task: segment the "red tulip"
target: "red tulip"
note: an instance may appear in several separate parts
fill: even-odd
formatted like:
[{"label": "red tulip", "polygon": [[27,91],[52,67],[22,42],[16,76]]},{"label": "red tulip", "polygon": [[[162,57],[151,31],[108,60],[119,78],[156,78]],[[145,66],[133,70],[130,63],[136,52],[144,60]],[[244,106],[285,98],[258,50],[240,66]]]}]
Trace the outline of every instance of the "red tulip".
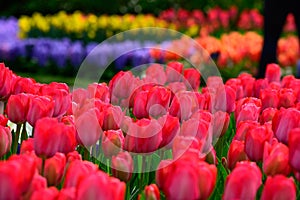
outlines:
[{"label": "red tulip", "polygon": [[124,137],[123,133],[121,129],[117,130],[111,130],[105,131],[103,132],[102,143],[102,147],[104,155],[109,158],[113,156],[118,154],[123,148],[124,144]]},{"label": "red tulip", "polygon": [[188,88],[192,88],[193,90],[198,91],[200,84],[200,80],[201,76],[198,70],[193,68],[188,68],[190,69],[185,69],[183,72],[185,80],[186,80],[186,85],[187,83]]},{"label": "red tulip", "polygon": [[49,186],[55,186],[59,184],[63,176],[66,163],[66,157],[64,154],[60,153],[56,153],[53,157],[49,158],[45,161],[44,172],[44,176],[47,180]]},{"label": "red tulip", "polygon": [[243,98],[237,101],[236,102],[236,107],[234,115],[235,115],[235,118],[236,120],[240,112],[244,106],[245,104],[252,103],[256,105],[256,106],[261,108],[262,106],[261,100],[257,98],[251,97],[245,97],[247,98]]},{"label": "red tulip", "polygon": [[34,79],[30,78],[17,77],[15,81],[14,87],[12,92],[14,93],[12,94],[26,93],[33,94],[37,94],[39,88],[34,86],[35,82],[36,83]]},{"label": "red tulip", "polygon": [[237,162],[249,160],[248,159],[244,149],[245,148],[245,144],[244,141],[234,140],[230,144],[227,156],[228,166],[229,169],[232,170],[234,169]]},{"label": "red tulip", "polygon": [[227,80],[225,84],[226,85],[232,88],[235,92],[236,100],[238,100],[244,97],[243,88],[241,84],[241,80],[237,78],[232,78],[228,80]]},{"label": "red tulip", "polygon": [[186,85],[182,82],[172,82],[168,84],[167,88],[169,88],[172,92],[173,93],[175,94],[180,92],[185,91],[187,90]]},{"label": "red tulip", "polygon": [[156,171],[155,180],[156,183],[159,188],[162,189],[167,176],[168,176],[169,172],[169,171],[171,168],[171,164],[175,163],[172,161],[174,160],[161,160],[161,161],[158,166]]},{"label": "red tulip", "polygon": [[158,119],[158,121],[160,124],[162,128],[162,140],[159,147],[163,147],[170,148],[172,147],[173,140],[176,135],[178,135],[178,134],[180,130],[180,124],[179,119],[168,114]]},{"label": "red tulip", "polygon": [[146,185],[144,192],[145,192],[145,196],[146,200],[160,200],[160,192],[156,184],[152,184],[147,186]]},{"label": "red tulip", "polygon": [[25,195],[22,197],[25,199],[30,199],[30,198],[34,192],[39,190],[46,189],[47,187],[47,180],[42,176],[37,173],[36,172],[33,178],[29,188]]},{"label": "red tulip", "polygon": [[77,187],[77,199],[81,200],[86,199],[97,199],[118,200],[123,200],[125,197],[125,192],[126,186],[124,182],[120,182],[118,179],[110,177],[105,173],[100,171],[98,171],[98,172],[85,177],[79,184]]},{"label": "red tulip", "polygon": [[135,78],[130,71],[126,72],[121,71],[115,75],[111,80],[109,83],[109,90],[111,93],[111,97],[114,96],[118,99],[126,99],[132,95],[132,93],[136,87],[137,86],[133,83],[137,82],[134,80]]},{"label": "red tulip", "polygon": [[70,106],[71,102],[71,95],[70,95],[68,86],[64,83],[59,83],[53,82],[48,85],[46,85],[42,86],[40,90],[42,95],[49,96],[53,99],[54,103],[54,106],[53,117],[60,117],[64,115],[67,111]]},{"label": "red tulip", "polygon": [[122,110],[119,106],[108,106],[106,109],[101,112],[100,118],[100,122],[102,125],[102,127],[103,131],[110,130],[116,130],[120,129],[124,116],[124,114]]},{"label": "red tulip", "polygon": [[147,100],[146,109],[150,117],[157,118],[166,114],[170,104],[171,96],[171,91],[161,86],[155,86],[150,89],[148,93]]},{"label": "red tulip", "polygon": [[134,169],[133,162],[131,155],[127,152],[121,152],[115,156],[112,156],[112,165],[111,163],[112,172],[113,176],[125,182],[127,182],[131,179],[132,175]]},{"label": "red tulip", "polygon": [[72,151],[74,152],[69,152],[67,155],[67,162],[69,163],[75,160],[82,160],[82,158],[81,154],[78,153],[78,151]]},{"label": "red tulip", "polygon": [[158,64],[151,64],[146,70],[146,77],[143,79],[148,83],[153,83],[161,85],[164,85],[166,82],[166,74],[162,65]]},{"label": "red tulip", "polygon": [[261,91],[262,91],[268,87],[268,80],[266,79],[257,79],[254,84],[254,97],[259,98],[260,98],[260,95]]},{"label": "red tulip", "polygon": [[86,146],[91,146],[95,144],[100,138],[102,133],[101,124],[99,123],[100,113],[98,109],[96,108],[92,108],[90,109],[79,116],[75,118],[75,125],[77,132],[76,130],[77,136],[76,134],[77,142],[80,144]]},{"label": "red tulip", "polygon": [[37,120],[46,117],[52,117],[54,110],[54,104],[53,100],[47,97],[43,96],[31,96],[29,102],[29,107],[27,116],[27,120],[30,125],[34,127]]},{"label": "red tulip", "polygon": [[218,138],[223,136],[226,132],[229,126],[230,121],[230,117],[228,113],[226,112],[221,111],[217,111],[217,112],[213,114],[213,119],[212,123],[213,131],[213,141],[217,141],[215,140],[218,139]]},{"label": "red tulip", "polygon": [[245,97],[252,97],[254,93],[254,90],[255,78],[251,75],[247,73],[243,73],[239,75],[238,78],[239,79],[241,80],[241,84],[243,87],[244,98]]},{"label": "red tulip", "polygon": [[145,119],[138,120],[134,123],[130,123],[127,134],[125,138],[125,144],[124,148],[128,151],[138,153],[148,153],[157,150],[162,140],[162,128],[158,121],[153,119],[149,120],[150,119]]},{"label": "red tulip", "polygon": [[169,62],[167,65],[166,70],[167,82],[173,82],[180,81],[182,79],[182,75],[183,67],[184,67],[182,63],[174,61],[175,62]]},{"label": "red tulip", "polygon": [[259,123],[254,121],[242,121],[242,123],[241,121],[237,127],[236,132],[236,133],[233,139],[235,140],[244,141],[246,136],[246,134],[249,130],[258,125],[259,125]]},{"label": "red tulip", "polygon": [[72,93],[72,101],[75,102],[75,103],[81,105],[79,106],[83,105],[86,100],[87,98],[88,100],[89,95],[88,91],[85,89],[81,88],[77,88],[73,90]]},{"label": "red tulip", "polygon": [[289,131],[288,145],[289,147],[289,161],[291,166],[299,172],[300,172],[300,148],[299,144],[300,140],[300,128],[296,128]]},{"label": "red tulip", "polygon": [[277,175],[273,177],[269,176],[267,179],[263,190],[262,193],[261,199],[264,200],[269,200],[284,199],[295,200],[296,198],[296,187],[293,178],[289,178],[285,176],[281,175]]},{"label": "red tulip", "polygon": [[217,111],[222,111],[230,113],[234,111],[235,109],[235,105],[236,93],[230,86],[224,85],[226,86],[222,85],[216,88],[210,89],[209,89],[208,93],[209,92],[210,106],[209,110],[213,113]]},{"label": "red tulip", "polygon": [[266,69],[266,73],[265,75],[266,79],[270,82],[280,82],[281,74],[280,66],[278,64],[272,63],[273,64],[268,64]]},{"label": "red tulip", "polygon": [[34,131],[34,146],[35,152],[38,156],[42,157],[47,158],[54,156],[56,152],[67,153],[74,151],[77,144],[76,141],[75,130],[74,126],[64,124],[60,122],[55,118],[44,118],[37,121]]},{"label": "red tulip", "polygon": [[6,126],[8,122],[8,117],[7,119],[4,115],[0,114],[0,126]]},{"label": "red tulip", "polygon": [[101,100],[106,103],[109,103],[110,101],[110,95],[108,86],[104,83],[98,84],[99,83],[88,84],[88,89],[89,98],[96,98]]},{"label": "red tulip", "polygon": [[91,162],[78,160],[73,160],[75,161],[70,162],[68,167],[66,171],[65,178],[63,186],[63,188],[68,188],[77,187],[83,179],[91,174],[93,174],[97,172],[98,168],[99,167]]},{"label": "red tulip", "polygon": [[146,118],[150,117],[149,116],[149,112],[148,114],[146,107],[147,103],[147,98],[149,91],[142,91],[137,94],[136,95],[134,99],[133,112],[134,116],[139,119]]},{"label": "red tulip", "polygon": [[13,87],[16,77],[12,72],[12,71],[7,68],[4,63],[0,63],[0,99],[6,99],[11,95],[13,88]]},{"label": "red tulip", "polygon": [[65,188],[61,189],[58,197],[57,200],[76,200],[76,188]]},{"label": "red tulip", "polygon": [[33,192],[33,193],[30,199],[33,200],[38,200],[46,198],[44,199],[48,200],[56,200],[58,198],[59,192],[57,188],[55,187],[50,187],[48,188],[44,188]]},{"label": "red tulip", "polygon": [[28,94],[22,93],[21,94],[15,95],[11,95],[9,99],[8,99],[6,111],[8,116],[9,120],[15,123],[24,123],[26,120],[29,107],[29,101],[30,97]]},{"label": "red tulip", "polygon": [[199,140],[194,137],[182,136],[176,136],[174,139],[172,149],[172,154],[174,159],[176,159],[182,157],[186,155],[192,155],[196,157],[204,157],[206,156],[202,153],[203,151],[204,142]]},{"label": "red tulip", "polygon": [[271,129],[266,125],[260,125],[262,126],[257,126],[252,128],[246,133],[245,144],[245,151],[249,159],[253,161],[258,161],[262,160],[265,142],[270,142],[273,136],[273,133]]},{"label": "red tulip", "polygon": [[277,109],[275,108],[269,107],[271,108],[267,108],[263,110],[259,118],[260,124],[263,124],[267,122],[272,122],[272,120],[277,111]]},{"label": "red tulip", "polygon": [[279,104],[279,100],[278,91],[274,89],[268,88],[263,90],[260,93],[260,97],[262,104],[262,110],[263,110],[270,107],[275,108],[277,108]]},{"label": "red tulip", "polygon": [[281,143],[280,143],[275,139],[270,143],[266,143],[264,147],[263,162],[263,169],[264,173],[268,176],[273,176],[276,174],[282,174],[288,176],[291,170],[289,163],[289,159],[288,154],[289,156],[289,150],[287,146]]},{"label": "red tulip", "polygon": [[288,107],[293,107],[295,104],[296,100],[297,100],[295,95],[293,89],[283,88],[281,89],[280,89],[279,93],[278,97],[279,95],[279,107],[290,108]]},{"label": "red tulip", "polygon": [[223,197],[224,200],[239,199],[255,199],[257,191],[261,184],[262,175],[259,168],[258,167],[255,163],[243,161],[244,162],[239,162],[234,169],[229,175],[226,179],[224,192]]},{"label": "red tulip", "polygon": [[294,128],[296,128],[300,126],[300,111],[297,110],[293,108],[283,109],[283,108],[279,110],[278,110],[274,116],[272,120],[272,129],[275,135],[279,142],[286,144],[288,143],[289,131]]},{"label": "red tulip", "polygon": [[34,139],[32,138],[28,138],[27,140],[23,140],[21,146],[20,150],[20,154],[25,154],[23,153],[34,151]]},{"label": "red tulip", "polygon": [[6,154],[6,153],[10,151],[11,146],[12,142],[12,135],[9,128],[7,127],[0,126],[0,157],[1,157]]}]

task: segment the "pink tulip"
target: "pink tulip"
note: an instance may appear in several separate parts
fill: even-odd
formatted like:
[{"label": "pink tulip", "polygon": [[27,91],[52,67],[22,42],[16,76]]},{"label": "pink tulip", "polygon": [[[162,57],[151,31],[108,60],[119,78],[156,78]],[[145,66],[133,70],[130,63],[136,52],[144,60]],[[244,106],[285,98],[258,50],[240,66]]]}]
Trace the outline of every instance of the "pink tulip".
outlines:
[{"label": "pink tulip", "polygon": [[33,94],[37,94],[39,88],[34,86],[36,82],[35,81],[34,79],[30,78],[17,77],[15,81],[14,87],[13,90],[13,94],[26,93]]},{"label": "pink tulip", "polygon": [[133,160],[131,156],[128,152],[120,152],[120,153],[112,157],[112,165],[111,163],[112,172],[113,176],[125,182],[127,182],[131,179],[134,168],[133,163],[134,165]]},{"label": "pink tulip", "polygon": [[32,197],[31,195],[31,200],[38,200],[46,197],[47,199],[48,200],[56,200],[58,198],[59,192],[57,188],[55,187],[51,187],[47,188],[43,188],[39,190],[33,192]]},{"label": "pink tulip", "polygon": [[22,93],[21,94],[15,95],[11,95],[9,99],[8,100],[6,110],[9,120],[15,123],[22,123],[26,122],[27,115],[28,113],[30,96],[28,94]]},{"label": "pink tulip", "polygon": [[243,73],[239,75],[238,78],[239,79],[241,80],[241,84],[243,87],[244,98],[245,97],[252,97],[254,93],[254,90],[255,78],[251,75],[247,73]]},{"label": "pink tulip", "polygon": [[259,96],[261,100],[262,104],[262,110],[263,110],[270,107],[273,108],[277,108],[279,105],[279,101],[278,90],[273,89],[269,88],[268,88],[266,89],[265,89],[260,92],[260,96]]},{"label": "pink tulip", "polygon": [[75,103],[81,105],[79,106],[83,105],[86,100],[87,99],[88,99],[89,94],[87,90],[82,88],[77,88],[73,90],[72,93],[72,101],[75,102]]},{"label": "pink tulip", "polygon": [[123,133],[120,128],[119,130],[111,130],[105,131],[103,132],[102,143],[102,147],[104,155],[109,158],[113,156],[118,154],[123,148],[124,144],[124,137]]},{"label": "pink tulip", "polygon": [[263,190],[262,193],[261,199],[264,200],[274,200],[280,198],[284,199],[295,200],[296,198],[296,187],[293,178],[289,178],[285,176],[281,175],[277,175],[273,177],[269,176],[267,179]]},{"label": "pink tulip", "polygon": [[283,88],[279,90],[279,102],[278,106],[281,107],[287,108],[292,107],[294,107],[296,100],[297,100],[293,89]]},{"label": "pink tulip", "polygon": [[130,71],[126,72],[121,71],[114,76],[109,83],[109,91],[111,92],[111,96],[114,96],[119,99],[126,99],[131,96],[136,86],[132,83],[136,82],[133,80],[135,79],[131,72]]},{"label": "pink tulip", "polygon": [[230,78],[230,79],[226,81],[225,85],[226,85],[232,88],[235,92],[236,100],[238,100],[244,97],[243,88],[241,84],[241,80],[237,78]]},{"label": "pink tulip", "polygon": [[267,67],[265,76],[268,81],[271,82],[280,82],[281,74],[280,66],[274,63],[270,64],[268,64]]},{"label": "pink tulip", "polygon": [[35,191],[42,190],[47,188],[47,180],[42,176],[37,173],[36,172],[33,178],[29,188],[27,192],[26,190],[26,194],[22,197],[24,197],[24,199],[30,199],[30,198]]},{"label": "pink tulip", "polygon": [[150,117],[149,116],[149,112],[148,114],[146,107],[147,103],[147,98],[149,91],[142,91],[137,94],[136,95],[134,99],[133,112],[134,116],[139,119],[146,118]]},{"label": "pink tulip", "polygon": [[11,70],[10,70],[6,67],[4,63],[0,63],[0,99],[6,99],[11,95],[13,88],[16,77]]},{"label": "pink tulip", "polygon": [[88,92],[89,98],[95,98],[99,99],[104,102],[107,103],[111,102],[110,101],[110,95],[108,86],[104,83],[98,84],[99,83],[88,84]]},{"label": "pink tulip", "polygon": [[147,186],[146,186],[144,190],[145,194],[145,196],[146,200],[160,200],[160,192],[156,184],[152,184]]},{"label": "pink tulip", "polygon": [[265,109],[264,109],[261,114],[259,118],[260,125],[261,124],[263,124],[267,122],[272,122],[272,120],[275,115],[277,111],[277,109],[275,108],[270,107]]},{"label": "pink tulip", "polygon": [[57,200],[76,200],[76,188],[64,188],[60,190]]},{"label": "pink tulip", "polygon": [[268,87],[268,80],[266,79],[257,79],[254,84],[254,97],[259,98],[260,98],[260,95],[261,91],[262,91]]},{"label": "pink tulip", "polygon": [[248,160],[247,156],[244,149],[245,148],[245,144],[244,141],[234,140],[230,144],[227,156],[228,167],[231,171],[232,170],[235,168],[236,163],[241,162],[239,161],[244,161]]},{"label": "pink tulip", "polygon": [[184,67],[182,63],[174,61],[173,62],[169,62],[167,65],[166,70],[167,82],[173,82],[180,81],[182,78],[183,67]]},{"label": "pink tulip", "polygon": [[259,107],[253,103],[245,103],[241,108],[240,112],[239,112],[236,120],[236,124],[239,125],[240,122],[244,121],[248,121],[248,120],[257,122],[258,120],[261,108],[262,107]]},{"label": "pink tulip", "polygon": [[119,106],[109,106],[101,112],[100,117],[100,122],[102,126],[102,130],[104,131],[109,130],[116,130],[120,129],[124,116],[124,114],[122,110]]},{"label": "pink tulip", "polygon": [[147,100],[146,109],[150,117],[157,118],[166,114],[168,109],[169,109],[171,98],[171,91],[161,86],[157,86],[151,88],[148,93]]},{"label": "pink tulip", "polygon": [[146,77],[143,79],[148,83],[153,83],[161,85],[164,85],[166,82],[166,78],[167,80],[166,74],[162,65],[158,64],[151,64],[146,70]]},{"label": "pink tulip", "polygon": [[2,126],[6,126],[8,122],[8,117],[7,119],[4,115],[0,114],[0,125]]},{"label": "pink tulip", "polygon": [[217,141],[215,140],[223,136],[226,132],[229,126],[230,121],[230,117],[228,113],[226,112],[221,111],[217,111],[217,112],[213,114],[212,126],[213,128],[213,141]]},{"label": "pink tulip", "polygon": [[254,127],[258,126],[259,124],[258,122],[254,121],[242,121],[242,123],[241,121],[237,127],[236,132],[236,133],[233,139],[235,140],[244,141],[246,136],[246,133],[251,129]]},{"label": "pink tulip", "polygon": [[176,159],[182,157],[186,155],[193,155],[197,157],[201,156],[204,157],[204,155],[202,154],[204,143],[205,142],[201,141],[194,137],[184,136],[176,136],[174,139],[172,149],[172,154],[174,159]]},{"label": "pink tulip", "polygon": [[60,153],[56,153],[53,157],[49,158],[45,161],[44,172],[44,176],[47,180],[49,186],[55,186],[59,184],[63,176],[66,163],[66,157],[64,154]]},{"label": "pink tulip", "polygon": [[160,124],[162,128],[162,140],[160,144],[160,148],[161,147],[171,148],[172,146],[173,140],[176,135],[178,135],[178,134],[180,130],[180,124],[179,119],[168,114],[158,119],[158,121]]},{"label": "pink tulip", "polygon": [[7,127],[0,126],[0,157],[1,157],[6,154],[6,153],[10,151],[11,146],[12,142],[12,135],[10,129]]},{"label": "pink tulip", "polygon": [[300,140],[300,128],[296,128],[289,131],[288,145],[289,147],[289,160],[290,164],[293,168],[299,172],[300,172],[300,148],[299,144]]},{"label": "pink tulip", "polygon": [[185,69],[183,72],[185,81],[188,89],[189,88],[190,88],[196,91],[198,91],[200,84],[200,80],[201,76],[198,70],[193,68],[188,68],[190,69]]}]

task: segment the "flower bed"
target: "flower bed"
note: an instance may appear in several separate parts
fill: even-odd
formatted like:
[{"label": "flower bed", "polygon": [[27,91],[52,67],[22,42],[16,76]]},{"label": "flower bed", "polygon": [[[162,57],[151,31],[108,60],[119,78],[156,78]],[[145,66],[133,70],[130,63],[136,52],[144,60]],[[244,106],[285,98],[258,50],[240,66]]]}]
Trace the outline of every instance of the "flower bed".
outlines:
[{"label": "flower bed", "polygon": [[[0,67],[0,96],[6,112],[0,116],[0,159],[0,182],[1,188],[0,199],[61,199],[150,199],[253,199],[257,198],[270,199],[284,196],[288,199],[299,199],[299,177],[300,103],[299,80],[291,75],[281,78],[280,67],[274,63],[267,66],[266,78],[257,80],[249,74],[244,73],[223,83],[220,77],[212,76],[205,79],[205,86],[200,89],[200,78],[203,74],[192,68],[186,68],[181,62],[169,62],[166,67],[159,64],[151,64],[141,76],[136,76],[129,72],[119,72],[107,83],[91,83],[85,88],[74,88],[72,92],[65,83],[40,84],[29,78],[23,78],[16,75],[1,62]],[[8,125],[15,124],[16,128],[11,129]],[[27,132],[28,126],[33,128]]]}]

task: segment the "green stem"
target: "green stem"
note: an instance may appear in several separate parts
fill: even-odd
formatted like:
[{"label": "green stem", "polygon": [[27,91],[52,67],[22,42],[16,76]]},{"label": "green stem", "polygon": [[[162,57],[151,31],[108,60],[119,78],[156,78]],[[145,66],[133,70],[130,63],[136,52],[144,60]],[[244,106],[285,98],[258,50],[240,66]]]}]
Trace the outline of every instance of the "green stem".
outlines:
[{"label": "green stem", "polygon": [[83,159],[85,160],[89,160],[90,153],[88,149],[87,148],[83,146],[83,152],[84,150],[83,155]]},{"label": "green stem", "polygon": [[126,185],[126,200],[130,200],[130,183],[129,181]]},{"label": "green stem", "polygon": [[106,171],[110,176],[110,159],[108,158],[106,158]]},{"label": "green stem", "polygon": [[26,127],[26,122],[24,122],[23,125],[21,136],[21,140],[23,141],[28,139],[28,137]]},{"label": "green stem", "polygon": [[41,173],[42,176],[44,176],[44,174],[45,162],[46,158],[43,157],[42,160]]},{"label": "green stem", "polygon": [[22,124],[17,124],[17,126],[14,139],[13,144],[13,153],[16,154],[17,152],[18,147],[18,143],[20,135],[20,132]]}]

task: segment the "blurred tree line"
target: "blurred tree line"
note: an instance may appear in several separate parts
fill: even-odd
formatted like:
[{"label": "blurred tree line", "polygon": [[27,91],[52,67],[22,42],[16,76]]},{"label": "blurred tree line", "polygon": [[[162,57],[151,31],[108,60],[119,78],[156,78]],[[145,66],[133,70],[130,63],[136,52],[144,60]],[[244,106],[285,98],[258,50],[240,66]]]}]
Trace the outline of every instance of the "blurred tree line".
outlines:
[{"label": "blurred tree line", "polygon": [[46,1],[40,0],[0,0],[0,16],[14,16],[18,17],[22,15],[32,15],[33,12],[39,12],[43,14],[51,14],[56,13],[61,10],[64,10],[68,12],[73,12],[76,10],[80,10],[85,13],[93,13],[97,15],[104,14],[118,14],[131,13],[135,14],[140,13],[152,13],[157,15],[161,11],[170,8],[183,8],[188,10],[197,9],[206,10],[212,7],[218,6],[226,9],[232,5],[236,5],[241,10],[248,8],[256,8],[261,9],[263,1],[259,0],[188,0],[50,0]]}]

